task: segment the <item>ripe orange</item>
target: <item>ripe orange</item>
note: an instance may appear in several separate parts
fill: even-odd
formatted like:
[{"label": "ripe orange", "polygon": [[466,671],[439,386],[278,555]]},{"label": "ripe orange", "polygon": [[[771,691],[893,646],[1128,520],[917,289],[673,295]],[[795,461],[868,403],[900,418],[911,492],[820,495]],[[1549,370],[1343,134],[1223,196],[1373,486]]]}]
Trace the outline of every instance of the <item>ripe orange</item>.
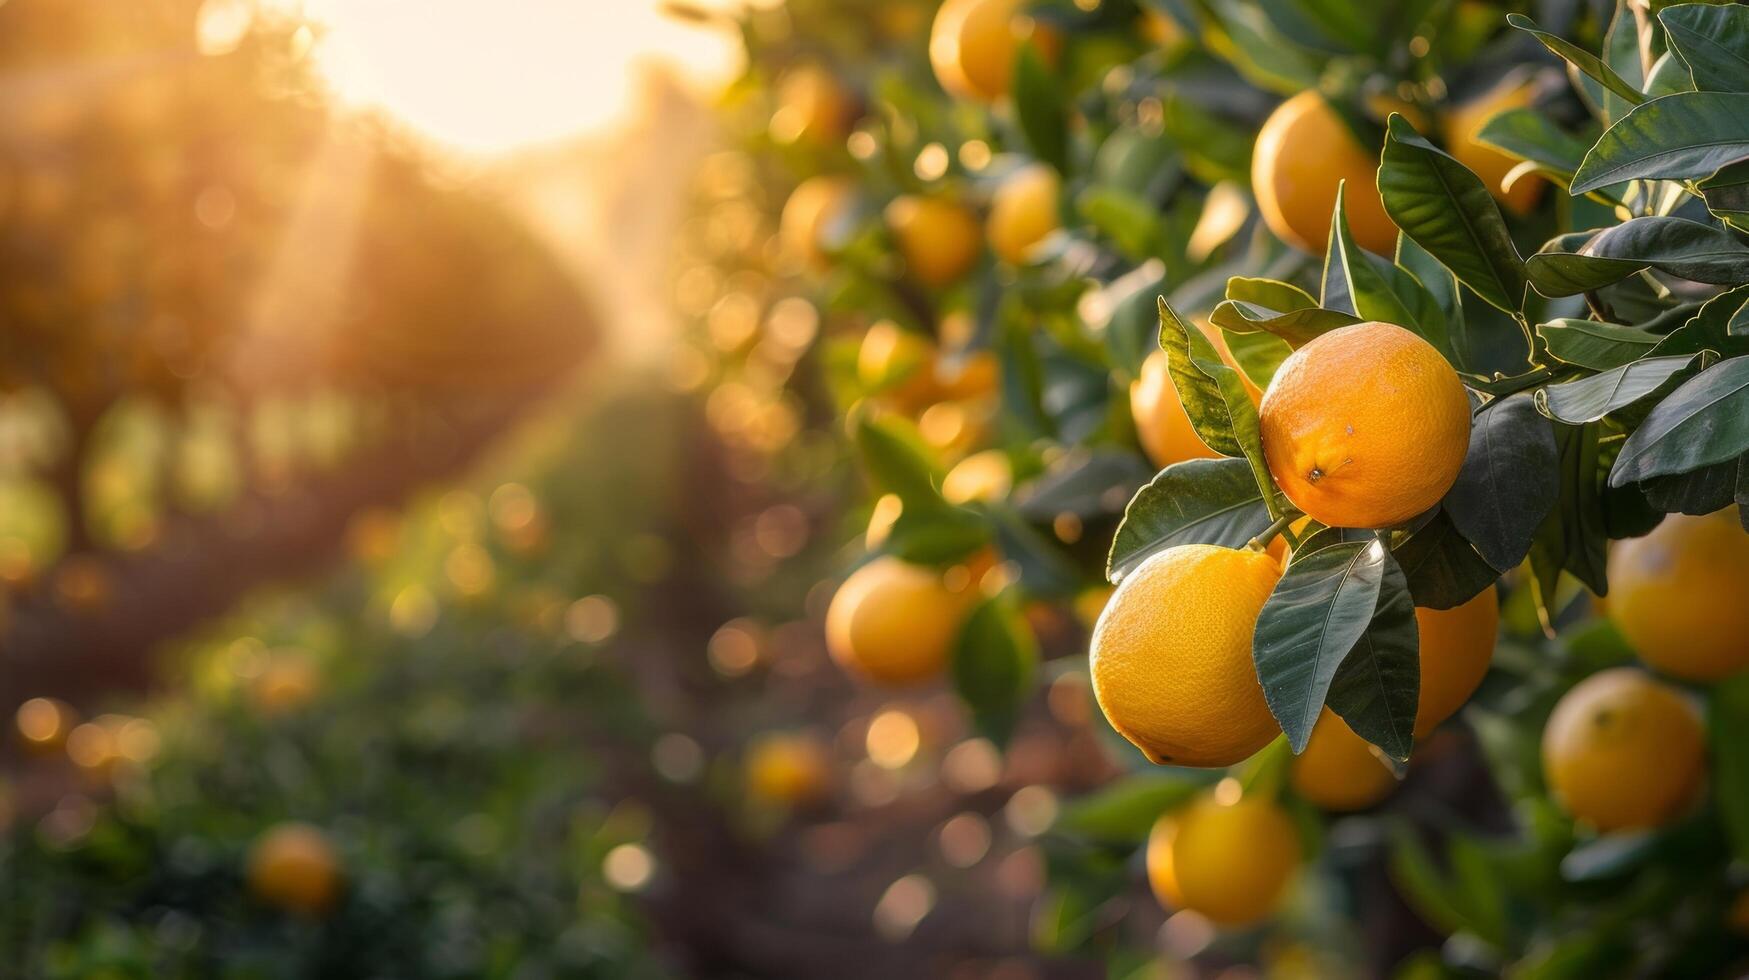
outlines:
[{"label": "ripe orange", "polygon": [[1613,668],[1593,675],[1573,687],[1559,700],[1543,731],[1542,754],[1545,776],[1553,796],[1573,817],[1604,831],[1658,827],[1683,813],[1698,792],[1705,776],[1705,736],[1697,710],[1680,693],[1634,668]]},{"label": "ripe orange", "polygon": [[1303,858],[1296,826],[1279,805],[1263,797],[1244,797],[1230,803],[1220,802],[1211,792],[1162,817],[1153,826],[1145,853],[1150,885],[1164,907],[1191,909],[1222,926],[1244,926],[1273,914]]},{"label": "ripe orange", "polygon": [[1749,666],[1749,534],[1742,529],[1734,507],[1705,516],[1669,515],[1646,536],[1613,543],[1606,568],[1610,587],[1608,613],[1644,662],[1663,673],[1694,681],[1716,681]]},{"label": "ripe orange", "polygon": [[826,622],[827,645],[834,658],[847,669],[877,683],[895,685],[911,684],[934,678],[943,672],[972,597],[972,590],[950,591],[937,571],[883,555],[857,569],[838,589],[829,607]]},{"label": "ripe orange", "polygon": [[[1154,351],[1144,362],[1140,376],[1130,387],[1130,406],[1140,442],[1149,459],[1162,468],[1173,463],[1196,458],[1213,458],[1219,455],[1202,442],[1184,409],[1170,374],[1168,359],[1163,351]],[[1236,370],[1238,366],[1221,331],[1200,320],[1193,320],[1194,324],[1213,342],[1223,361]],[[1241,370],[1240,375],[1255,404],[1260,394]]]},{"label": "ripe orange", "polygon": [[950,503],[961,504],[973,501],[992,501],[1005,497],[1011,488],[1013,479],[1012,466],[1006,453],[1001,450],[992,449],[978,452],[960,461],[946,474],[941,487],[941,495]]},{"label": "ripe orange", "polygon": [[1293,760],[1289,776],[1294,790],[1307,801],[1325,810],[1352,811],[1370,807],[1389,795],[1396,787],[1396,779],[1390,767],[1338,716],[1325,707],[1314,728],[1305,750]]},{"label": "ripe orange", "polygon": [[1534,208],[1547,182],[1541,175],[1526,175],[1517,180],[1508,191],[1503,188],[1504,177],[1520,162],[1475,138],[1479,130],[1495,116],[1510,109],[1527,107],[1531,102],[1535,88],[1526,81],[1507,79],[1473,100],[1453,108],[1443,121],[1443,138],[1451,155],[1479,176],[1495,198],[1515,213],[1524,215]]},{"label": "ripe orange", "polygon": [[957,282],[973,267],[982,249],[982,234],[976,216],[962,205],[940,198],[915,195],[905,195],[894,199],[884,211],[885,220],[910,273],[919,281],[932,288],[938,288]]},{"label": "ripe orange", "polygon": [[1385,210],[1376,183],[1378,149],[1363,147],[1338,115],[1317,91],[1307,90],[1283,102],[1267,119],[1256,137],[1252,163],[1252,185],[1263,220],[1278,238],[1317,256],[1325,252],[1340,181],[1346,180],[1345,213],[1356,242],[1364,249],[1386,256],[1394,254],[1397,230]]},{"label": "ripe orange", "polygon": [[1005,96],[1011,87],[1015,61],[1021,41],[1028,36],[1048,60],[1054,60],[1061,42],[1053,32],[1042,28],[1029,18],[1020,16],[1022,0],[946,0],[937,12],[930,34],[929,55],[936,77],[946,91],[960,97],[989,102]]},{"label": "ripe orange", "polygon": [[1006,178],[994,192],[985,231],[991,248],[1000,259],[1015,265],[1023,265],[1029,262],[1037,245],[1061,228],[1058,200],[1062,184],[1056,172],[1047,165],[1040,163],[1023,167]]},{"label": "ripe orange", "polygon": [[780,219],[779,235],[785,250],[792,256],[816,268],[823,268],[839,243],[836,238],[843,232],[842,224],[848,220],[854,208],[857,185],[847,177],[819,176],[808,179],[797,186],[785,204]]},{"label": "ripe orange", "polygon": [[819,738],[802,733],[779,732],[762,735],[750,746],[746,763],[747,790],[755,799],[786,806],[804,805],[821,799],[831,788],[831,761],[829,751]]},{"label": "ripe orange", "polygon": [[250,891],[261,901],[287,911],[310,915],[327,911],[339,896],[342,884],[340,865],[335,849],[325,834],[316,827],[304,823],[288,822],[273,826],[256,841],[248,856],[247,880]]},{"label": "ripe orange", "polygon": [[777,88],[778,107],[771,117],[769,130],[773,138],[782,143],[803,141],[819,144],[830,144],[845,139],[856,114],[856,99],[831,72],[816,64],[803,64],[785,73]]},{"label": "ripe orange", "polygon": [[1416,739],[1424,737],[1463,706],[1478,687],[1488,671],[1497,640],[1499,605],[1497,590],[1491,586],[1475,597],[1449,610],[1415,608],[1419,635],[1420,688],[1415,728]]},{"label": "ripe orange", "polygon": [[1252,660],[1252,635],[1256,619],[1280,575],[1278,560],[1263,552],[1203,545],[1172,547],[1150,557],[1120,583],[1096,623],[1091,642],[1090,667],[1096,699],[1111,725],[1155,763],[1207,767],[1227,766],[1248,758],[1281,732],[1265,700]]},{"label": "ripe orange", "polygon": [[1383,528],[1402,524],[1436,505],[1453,484],[1467,452],[1471,422],[1469,402],[1460,379],[1436,349],[1408,330],[1386,323],[1366,322],[1329,331],[1298,349],[1282,364],[1260,401],[1262,443],[1269,468],[1279,487],[1298,508],[1325,525],[1353,528]]}]

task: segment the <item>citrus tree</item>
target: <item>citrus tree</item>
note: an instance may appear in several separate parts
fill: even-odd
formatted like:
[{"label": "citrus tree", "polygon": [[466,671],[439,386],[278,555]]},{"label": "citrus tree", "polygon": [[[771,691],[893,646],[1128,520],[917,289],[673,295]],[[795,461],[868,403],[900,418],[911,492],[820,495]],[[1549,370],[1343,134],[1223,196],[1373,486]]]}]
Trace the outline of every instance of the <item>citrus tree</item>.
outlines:
[{"label": "citrus tree", "polygon": [[[1737,5],[1203,0],[842,4],[796,1],[743,15],[750,73],[728,102],[772,187],[773,242],[757,259],[824,318],[818,374],[777,379],[847,435],[871,492],[851,569],[826,611],[827,644],[848,671],[873,685],[950,681],[980,729],[1001,739],[1044,677],[1081,669],[1037,634],[1041,608],[1069,608],[1089,623],[1085,676],[1134,773],[1062,814],[1037,939],[1048,948],[1132,950],[1148,942],[1123,926],[1138,865],[1165,906],[1229,930],[1219,955],[1252,956],[1272,916],[1287,937],[1330,924],[1332,903],[1374,918],[1354,867],[1388,866],[1395,893],[1447,942],[1377,943],[1375,968],[1551,976],[1718,971],[1746,953],[1732,923],[1749,843],[1745,603],[1749,257],[1743,190],[1749,157],[1749,11]],[[1480,760],[1484,776],[1465,785],[1447,777]]]}]

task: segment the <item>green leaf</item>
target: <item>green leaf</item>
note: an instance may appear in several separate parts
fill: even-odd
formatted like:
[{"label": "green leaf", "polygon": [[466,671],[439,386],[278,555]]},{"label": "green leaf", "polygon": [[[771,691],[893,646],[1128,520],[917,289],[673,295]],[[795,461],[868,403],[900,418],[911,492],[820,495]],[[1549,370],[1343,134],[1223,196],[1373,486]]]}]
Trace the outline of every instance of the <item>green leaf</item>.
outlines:
[{"label": "green leaf", "polygon": [[1351,234],[1344,207],[1346,184],[1346,180],[1339,182],[1334,214],[1331,223],[1323,275],[1321,307],[1354,314],[1361,320],[1379,321],[1414,328],[1417,319],[1392,289],[1368,253],[1358,247]]},{"label": "green leaf", "polygon": [[1139,844],[1145,841],[1158,818],[1185,803],[1204,790],[1218,773],[1161,773],[1156,771],[1129,775],[1065,805],[1053,827],[1054,832],[1073,834],[1101,841],[1124,844]]},{"label": "green leaf", "polygon": [[1065,87],[1056,79],[1034,45],[1028,43],[1023,45],[1015,61],[1015,76],[1013,82],[1013,98],[1021,131],[1034,157],[1051,165],[1061,174],[1068,175],[1068,109],[1063,92]]},{"label": "green leaf", "polygon": [[1160,324],[1160,342],[1167,355],[1170,374],[1186,412],[1198,434],[1209,447],[1225,456],[1246,458],[1249,462],[1261,494],[1273,494],[1273,483],[1264,462],[1257,411],[1238,372],[1223,362],[1212,342],[1198,328],[1185,322],[1171,308],[1162,296],[1157,302]]},{"label": "green leaf", "polygon": [[1735,4],[1725,5],[1688,3],[1668,7],[1658,12],[1658,20],[1663,25],[1670,48],[1685,64],[1696,89],[1703,91],[1732,92],[1749,92],[1749,9]]},{"label": "green leaf", "polygon": [[1532,579],[1532,596],[1545,627],[1553,623],[1560,572],[1568,570],[1599,595],[1607,591],[1606,554],[1607,534],[1599,474],[1599,424],[1590,423],[1576,427],[1557,427],[1556,434],[1560,455],[1561,491],[1559,501],[1540,528],[1529,557]]},{"label": "green leaf", "polygon": [[1078,447],[1068,451],[1041,476],[1021,487],[1013,496],[1019,511],[1031,520],[1048,522],[1060,514],[1073,514],[1084,519],[1094,519],[1120,512],[1122,503],[1128,500],[1154,476],[1154,470],[1131,451],[1106,446],[1089,449]]},{"label": "green leaf", "polygon": [[1285,312],[1317,308],[1319,304],[1311,294],[1294,284],[1266,278],[1234,276],[1228,278],[1225,288],[1225,299]]},{"label": "green leaf", "polygon": [[1416,606],[1437,609],[1449,609],[1463,604],[1493,585],[1500,575],[1460,533],[1442,509],[1393,548],[1392,555],[1404,572],[1407,585]]},{"label": "green leaf", "polygon": [[1740,357],[1727,360],[1705,370],[1675,390],[1657,406],[1623,446],[1610,475],[1610,485],[1619,486],[1667,474],[1682,473],[1728,460],[1749,450],[1749,358]]},{"label": "green leaf", "polygon": [[1556,297],[1581,294],[1620,281],[1648,268],[1698,282],[1735,285],[1749,279],[1749,249],[1727,230],[1678,217],[1646,216],[1631,220],[1592,235],[1578,251],[1566,251],[1573,237],[1562,235],[1526,261],[1526,270],[1533,286],[1545,296]]},{"label": "green leaf", "polygon": [[1436,258],[1485,301],[1508,313],[1517,314],[1522,303],[1525,281],[1524,266],[1498,206],[1478,176],[1420,136],[1399,114],[1391,115],[1378,180],[1386,211],[1403,233]]},{"label": "green leaf", "polygon": [[1590,144],[1560,128],[1532,108],[1516,108],[1506,110],[1490,118],[1477,133],[1475,138],[1515,158],[1535,162],[1544,172],[1554,175],[1564,183],[1569,182],[1583,160]]},{"label": "green leaf", "polygon": [[1367,541],[1348,541],[1321,548],[1296,558],[1288,567],[1260,613],[1254,633],[1253,657],[1267,701],[1296,754],[1304,750],[1340,665],[1369,626],[1377,606],[1389,552],[1377,538]]},{"label": "green leaf", "polygon": [[921,439],[892,420],[864,414],[856,423],[853,438],[864,466],[877,490],[895,493],[907,507],[945,505],[936,488],[942,474]]},{"label": "green leaf", "polygon": [[1697,516],[1710,514],[1733,504],[1739,486],[1740,458],[1685,473],[1656,477],[1638,484],[1649,504],[1664,513],[1678,513]]},{"label": "green leaf", "polygon": [[1167,234],[1158,209],[1141,195],[1113,186],[1095,185],[1085,189],[1075,199],[1076,210],[1099,233],[1109,239],[1119,252],[1134,262],[1158,256],[1167,250],[1165,246]]},{"label": "green leaf", "polygon": [[1199,543],[1239,548],[1268,527],[1271,519],[1247,462],[1237,459],[1199,459],[1180,462],[1166,468],[1132,498],[1115,533],[1107,562],[1107,579],[1117,582],[1153,554],[1175,545]]},{"label": "green leaf", "polygon": [[1506,22],[1511,26],[1531,34],[1549,50],[1627,102],[1637,105],[1643,101],[1643,96],[1633,85],[1624,80],[1598,57],[1557,36],[1538,27],[1534,21],[1520,14],[1509,14]]},{"label": "green leaf", "polygon": [[1535,534],[1559,493],[1558,450],[1550,423],[1537,412],[1528,394],[1495,401],[1474,417],[1467,456],[1456,480],[1441,504],[1454,525],[1494,569],[1515,568],[1528,553]]},{"label": "green leaf", "polygon": [[1025,624],[1012,597],[1005,594],[984,601],[971,613],[959,633],[952,659],[952,675],[957,693],[970,708],[977,729],[995,739],[1004,740],[1011,731],[1020,706],[1030,691],[1039,656],[1037,643],[1030,628]]},{"label": "green leaf", "polygon": [[1698,179],[1712,174],[1723,166],[1749,156],[1749,100],[1736,93],[1692,92],[1667,95],[1639,105],[1607,129],[1587,154],[1575,176],[1569,192],[1578,194],[1635,178]]},{"label": "green leaf", "polygon": [[1192,99],[1174,91],[1163,100],[1161,121],[1167,135],[1173,138],[1192,173],[1209,185],[1228,179],[1248,186],[1254,135],[1250,129],[1220,115],[1206,111]]},{"label": "green leaf", "polygon": [[1536,332],[1543,340],[1549,354],[1562,362],[1595,371],[1604,371],[1627,364],[1646,355],[1661,338],[1643,329],[1589,320],[1564,318],[1537,325]]},{"label": "green leaf", "polygon": [[1322,65],[1314,53],[1283,35],[1255,4],[1236,0],[1212,0],[1208,7],[1226,36],[1210,32],[1208,41],[1212,49],[1255,85],[1282,94],[1291,94],[1316,85]]},{"label": "green leaf", "polygon": [[1711,687],[1707,708],[1708,728],[1711,739],[1711,782],[1723,825],[1735,856],[1740,861],[1749,860],[1749,674],[1742,674]]},{"label": "green leaf", "polygon": [[1134,270],[1141,275],[1127,274],[1106,286],[1104,299],[1111,304],[1112,313],[1104,328],[1105,345],[1114,365],[1120,369],[1125,380],[1138,378],[1146,357],[1158,348],[1158,322],[1154,297],[1160,293],[1165,281],[1159,273],[1161,266],[1151,263]]},{"label": "green leaf", "polygon": [[1749,160],[1729,165],[1698,183],[1709,212],[1740,232],[1749,232]]},{"label": "green leaf", "polygon": [[1210,315],[1210,323],[1236,334],[1266,333],[1285,341],[1290,348],[1296,348],[1331,330],[1361,322],[1360,318],[1345,312],[1314,307],[1282,312],[1240,300],[1226,300],[1216,306]]},{"label": "green leaf", "polygon": [[1419,694],[1419,664],[1418,627],[1405,574],[1379,541],[1382,573],[1375,609],[1365,631],[1341,662],[1329,686],[1326,703],[1357,734],[1399,762],[1406,761],[1412,749]]},{"label": "green leaf", "polygon": [[1663,387],[1689,367],[1694,356],[1648,357],[1581,380],[1548,386],[1538,393],[1539,403],[1551,418],[1574,425],[1597,421],[1644,398]]},{"label": "green leaf", "polygon": [[1293,350],[1282,338],[1264,332],[1230,333],[1225,338],[1229,351],[1245,376],[1260,390],[1267,389],[1276,372]]},{"label": "green leaf", "polygon": [[1729,358],[1749,353],[1749,339],[1733,333],[1730,325],[1737,320],[1745,303],[1749,301],[1749,284],[1727,291],[1709,299],[1679,326],[1661,339],[1650,352],[1651,356],[1690,355],[1709,350]]}]

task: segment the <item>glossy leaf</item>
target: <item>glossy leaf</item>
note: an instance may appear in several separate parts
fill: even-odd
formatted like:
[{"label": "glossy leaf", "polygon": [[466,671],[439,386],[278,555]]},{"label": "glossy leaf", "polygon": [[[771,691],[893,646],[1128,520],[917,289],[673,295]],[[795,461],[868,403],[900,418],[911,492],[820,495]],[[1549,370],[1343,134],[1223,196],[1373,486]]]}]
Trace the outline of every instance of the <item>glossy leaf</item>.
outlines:
[{"label": "glossy leaf", "polygon": [[1733,504],[1739,484],[1740,457],[1685,473],[1655,477],[1638,484],[1648,502],[1661,512],[1700,516],[1713,513]]},{"label": "glossy leaf", "polygon": [[1291,563],[1262,609],[1255,627],[1253,653],[1258,675],[1271,710],[1296,753],[1303,751],[1340,665],[1372,622],[1389,554],[1377,538],[1333,544],[1297,558]]},{"label": "glossy leaf", "polygon": [[1623,79],[1598,57],[1556,35],[1539,28],[1533,20],[1520,14],[1508,14],[1507,21],[1509,25],[1531,34],[1549,50],[1622,99],[1632,104],[1639,104],[1644,98],[1637,88]]},{"label": "glossy leaf", "polygon": [[1593,422],[1637,402],[1663,387],[1689,367],[1694,358],[1690,356],[1645,358],[1577,381],[1547,386],[1539,392],[1539,402],[1550,417],[1569,424]]},{"label": "glossy leaf", "polygon": [[1327,704],[1354,732],[1399,762],[1407,760],[1413,745],[1413,735],[1419,695],[1419,660],[1418,627],[1404,572],[1382,546],[1377,549],[1383,553],[1379,591],[1373,614],[1364,632],[1338,667],[1328,690]]},{"label": "glossy leaf", "polygon": [[1167,353],[1170,375],[1195,429],[1206,445],[1225,456],[1247,459],[1261,494],[1273,493],[1273,483],[1265,466],[1257,410],[1238,372],[1222,360],[1212,342],[1195,326],[1181,319],[1162,296],[1158,301],[1161,346]]},{"label": "glossy leaf", "polygon": [[1483,300],[1510,314],[1518,312],[1525,290],[1524,266],[1498,206],[1479,177],[1418,134],[1400,115],[1392,114],[1377,181],[1388,213],[1400,230],[1448,268]]},{"label": "glossy leaf", "polygon": [[1649,216],[1637,218],[1594,234],[1576,251],[1565,250],[1572,240],[1564,235],[1528,259],[1525,267],[1532,285],[1545,296],[1558,297],[1594,291],[1650,268],[1697,282],[1734,285],[1749,279],[1749,248],[1726,230],[1684,218]]},{"label": "glossy leaf", "polygon": [[1351,233],[1345,210],[1346,181],[1339,183],[1336,202],[1331,222],[1322,280],[1321,307],[1355,315],[1361,320],[1379,321],[1411,327],[1416,324],[1416,318],[1392,289],[1386,278],[1374,264],[1375,260],[1357,245]]},{"label": "glossy leaf", "polygon": [[1460,533],[1443,509],[1393,548],[1393,557],[1403,571],[1407,585],[1416,606],[1437,609],[1449,609],[1463,604],[1493,585],[1500,575]]},{"label": "glossy leaf", "polygon": [[1708,176],[1727,164],[1749,156],[1749,100],[1736,93],[1694,92],[1668,95],[1639,105],[1607,129],[1588,153],[1569,188],[1574,195],[1634,178],[1697,179]]},{"label": "glossy leaf", "polygon": [[1492,403],[1474,417],[1468,451],[1457,479],[1441,505],[1453,524],[1494,569],[1516,568],[1528,553],[1535,534],[1559,493],[1557,445],[1549,421],[1538,414],[1529,395],[1518,395]]},{"label": "glossy leaf", "polygon": [[1292,348],[1296,348],[1333,329],[1361,322],[1360,318],[1349,313],[1315,307],[1283,312],[1242,301],[1228,300],[1217,305],[1210,315],[1210,323],[1238,334],[1264,332],[1282,339]]},{"label": "glossy leaf", "polygon": [[1200,543],[1239,548],[1267,528],[1271,520],[1248,463],[1237,459],[1200,459],[1176,463],[1163,470],[1131,499],[1115,535],[1107,562],[1107,577],[1115,583],[1156,552],[1178,545]]},{"label": "glossy leaf", "polygon": [[1689,380],[1661,401],[1623,446],[1611,472],[1610,483],[1615,486],[1668,474],[1682,473],[1724,461],[1749,451],[1749,358],[1740,357],[1721,362]]},{"label": "glossy leaf", "polygon": [[1686,66],[1695,88],[1701,91],[1749,93],[1749,9],[1736,4],[1719,5],[1695,3],[1686,3],[1665,8],[1657,13],[1671,50]]},{"label": "glossy leaf", "polygon": [[1532,161],[1542,170],[1555,176],[1564,182],[1569,182],[1583,160],[1590,144],[1565,131],[1531,108],[1513,108],[1491,117],[1476,134],[1476,139],[1518,159]]},{"label": "glossy leaf", "polygon": [[1580,319],[1558,319],[1537,326],[1536,331],[1545,343],[1548,353],[1562,362],[1596,371],[1603,371],[1624,365],[1647,355],[1661,338],[1640,328]]}]

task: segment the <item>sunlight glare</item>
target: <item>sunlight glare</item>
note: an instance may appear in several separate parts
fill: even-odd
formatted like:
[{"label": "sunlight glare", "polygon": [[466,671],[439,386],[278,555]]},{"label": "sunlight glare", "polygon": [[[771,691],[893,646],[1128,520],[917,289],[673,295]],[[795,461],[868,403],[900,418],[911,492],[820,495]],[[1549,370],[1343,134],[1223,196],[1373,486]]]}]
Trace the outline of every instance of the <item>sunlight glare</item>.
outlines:
[{"label": "sunlight glare", "polygon": [[307,0],[306,11],[326,29],[316,53],[321,70],[342,100],[357,107],[380,109],[434,140],[465,153],[483,155],[511,151],[605,128],[635,106],[639,74],[655,62],[689,84],[707,91],[726,83],[739,69],[739,46],[732,34],[665,17],[654,0],[423,0]]}]

